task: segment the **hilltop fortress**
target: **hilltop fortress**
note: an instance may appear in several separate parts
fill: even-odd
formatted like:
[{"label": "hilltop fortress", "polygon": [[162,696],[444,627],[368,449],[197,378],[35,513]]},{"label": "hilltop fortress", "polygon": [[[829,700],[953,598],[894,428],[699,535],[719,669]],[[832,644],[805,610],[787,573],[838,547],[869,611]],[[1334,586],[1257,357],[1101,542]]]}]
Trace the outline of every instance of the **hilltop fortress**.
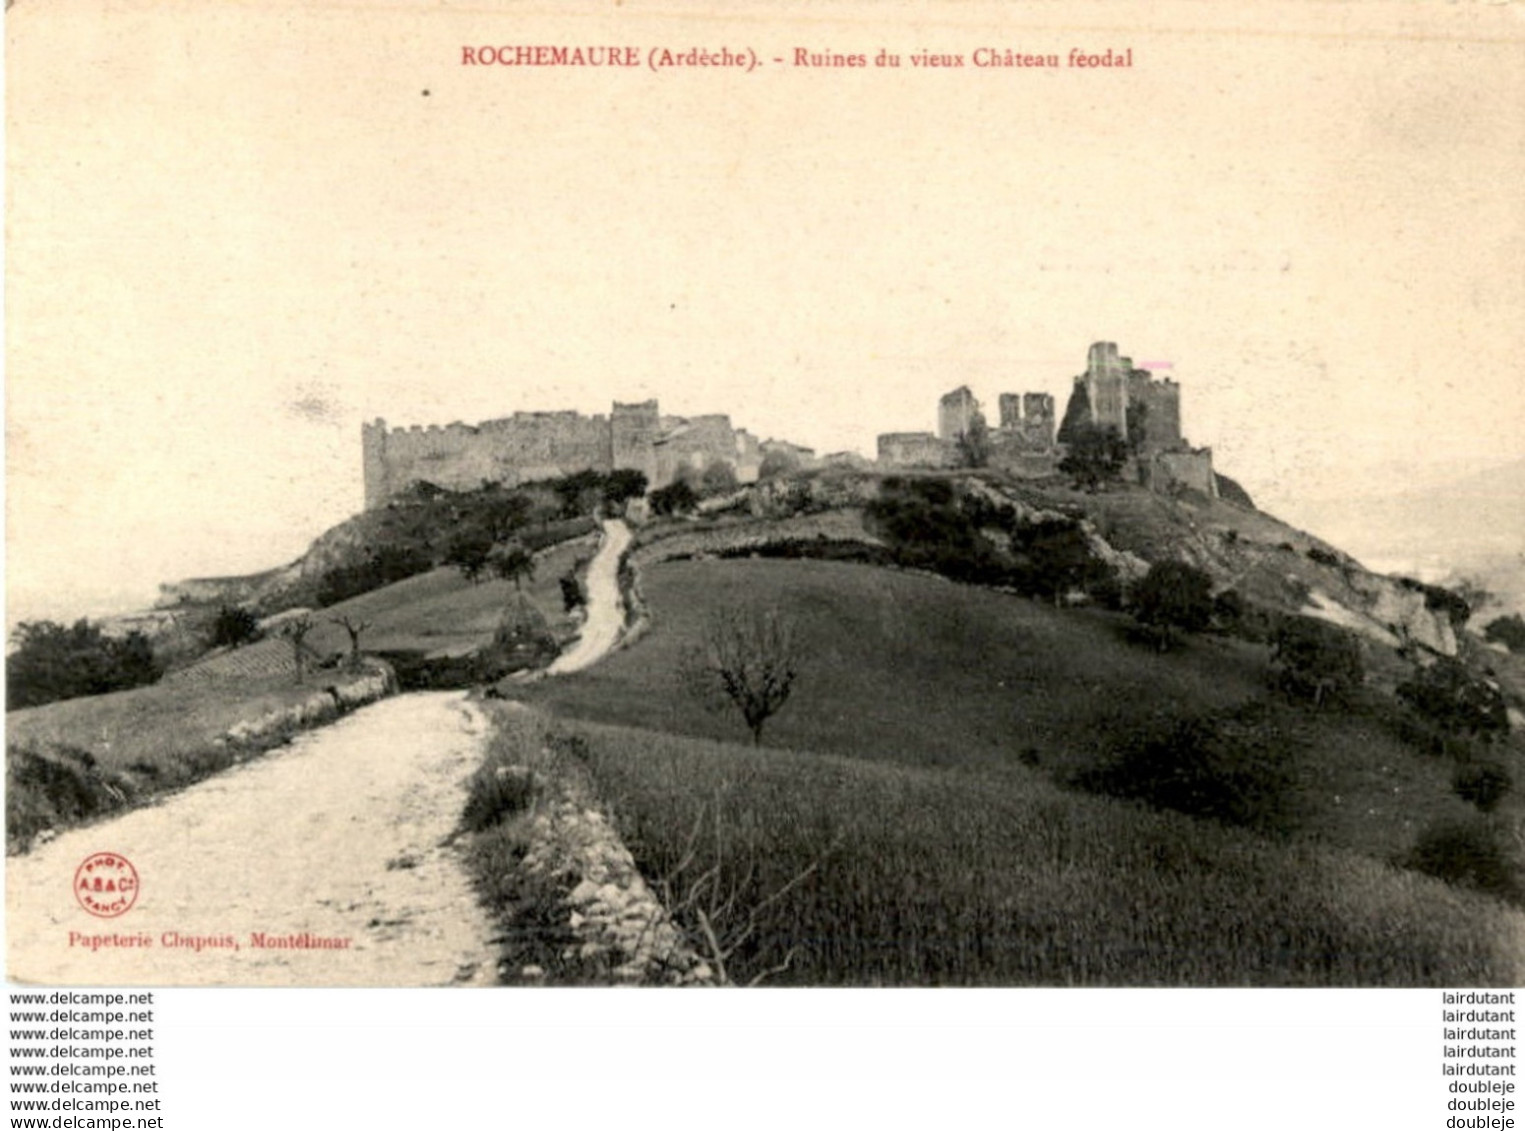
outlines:
[{"label": "hilltop fortress", "polygon": [[371,510],[419,480],[452,490],[472,490],[487,482],[513,484],[561,476],[584,470],[634,469],[644,473],[651,488],[667,485],[686,469],[701,472],[716,462],[729,465],[741,482],[755,480],[767,447],[744,429],[735,429],[725,414],[681,418],[661,415],[656,399],[633,404],[613,403],[610,415],[585,416],[574,411],[524,412],[474,425],[388,428],[383,419],[361,426],[366,508]]},{"label": "hilltop fortress", "polygon": [[[524,412],[478,424],[391,428],[381,419],[362,426],[365,507],[372,510],[419,481],[461,492],[492,482],[510,485],[590,470],[640,470],[654,489],[685,475],[726,464],[740,483],[755,481],[770,453],[791,467],[867,464],[849,452],[817,458],[812,450],[782,441],[761,441],[721,413],[687,418],[661,415],[656,399],[632,404],[614,402],[609,415],[585,416],[574,411]],[[1056,424],[1054,396],[1043,392],[1001,393],[996,424],[988,426],[977,400],[966,385],[943,396],[938,404],[938,432],[882,433],[877,440],[879,468],[952,468],[965,461],[964,439],[979,429],[985,432],[988,465],[1019,475],[1034,477],[1053,474],[1068,445],[1081,430],[1091,426],[1113,429],[1129,448],[1138,480],[1159,491],[1182,485],[1217,496],[1210,448],[1192,449],[1181,436],[1180,388],[1121,357],[1114,342],[1097,342],[1090,347],[1085,372],[1075,377],[1063,419]]]},{"label": "hilltop fortress", "polygon": [[1181,434],[1180,387],[1170,379],[1156,379],[1149,370],[1134,367],[1131,357],[1121,356],[1115,343],[1099,341],[1090,347],[1085,372],[1075,377],[1062,422],[1056,428],[1054,397],[1040,392],[999,394],[997,423],[988,425],[979,404],[967,386],[961,386],[939,399],[937,432],[888,433],[878,436],[878,460],[880,467],[956,467],[966,459],[962,441],[984,426],[988,465],[1019,475],[1038,476],[1053,474],[1068,445],[1087,427],[1110,429],[1128,446],[1139,481],[1162,492],[1178,485],[1218,495],[1210,448],[1191,448]]}]

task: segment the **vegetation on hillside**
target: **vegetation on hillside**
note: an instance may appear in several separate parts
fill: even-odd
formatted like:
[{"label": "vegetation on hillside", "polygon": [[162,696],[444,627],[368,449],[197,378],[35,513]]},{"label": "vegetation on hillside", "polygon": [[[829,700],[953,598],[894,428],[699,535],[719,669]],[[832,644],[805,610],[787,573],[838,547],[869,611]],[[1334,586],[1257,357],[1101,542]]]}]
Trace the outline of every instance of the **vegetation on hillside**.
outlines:
[{"label": "vegetation on hillside", "polygon": [[83,696],[97,695],[156,682],[164,672],[146,638],[135,631],[120,639],[107,636],[98,626],[83,618],[68,627],[51,621],[21,622],[13,634],[14,649],[6,657],[7,711]]}]

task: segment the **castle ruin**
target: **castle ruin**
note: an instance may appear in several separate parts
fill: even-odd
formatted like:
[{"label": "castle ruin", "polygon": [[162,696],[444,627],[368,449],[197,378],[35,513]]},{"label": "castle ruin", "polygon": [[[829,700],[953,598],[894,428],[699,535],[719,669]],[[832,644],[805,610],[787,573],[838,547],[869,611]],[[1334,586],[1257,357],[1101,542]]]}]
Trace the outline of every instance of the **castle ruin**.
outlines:
[{"label": "castle ruin", "polygon": [[735,428],[723,413],[686,418],[661,415],[656,399],[632,404],[613,403],[610,415],[585,416],[573,411],[524,412],[474,425],[458,424],[389,428],[383,419],[362,426],[362,453],[366,509],[374,509],[420,481],[453,491],[473,490],[488,482],[510,485],[563,476],[586,470],[605,472],[626,468],[644,473],[651,488],[667,485],[687,471],[702,472],[715,464],[726,464],[741,483],[756,480],[761,460],[761,444],[748,431]]},{"label": "castle ruin", "polygon": [[[1120,355],[1116,343],[1096,342],[1089,349],[1085,372],[1074,378],[1063,421],[1055,430],[1055,399],[1047,393],[1001,393],[998,398],[999,417],[994,428],[987,425],[988,465],[1019,475],[1040,476],[1053,473],[1067,446],[1083,428],[1112,428],[1131,450],[1138,481],[1160,492],[1185,486],[1215,497],[1218,493],[1209,448],[1192,449],[1181,435],[1180,387],[1170,379],[1157,379],[1149,370],[1135,367],[1131,358]],[[950,468],[961,463],[960,443],[983,417],[978,401],[966,385],[939,398],[937,432],[885,433],[878,437],[879,465],[888,468]]]}]

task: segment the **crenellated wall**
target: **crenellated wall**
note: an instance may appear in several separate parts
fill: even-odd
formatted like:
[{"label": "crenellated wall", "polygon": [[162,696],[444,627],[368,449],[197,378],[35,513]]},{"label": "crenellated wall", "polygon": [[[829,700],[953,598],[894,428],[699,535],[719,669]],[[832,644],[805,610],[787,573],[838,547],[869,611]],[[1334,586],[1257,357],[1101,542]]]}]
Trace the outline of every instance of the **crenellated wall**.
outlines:
[{"label": "crenellated wall", "polygon": [[666,486],[684,467],[700,470],[718,461],[732,466],[741,482],[756,480],[761,461],[761,446],[752,434],[733,428],[728,416],[717,414],[691,418],[663,417],[656,399],[633,404],[614,403],[610,415],[585,416],[574,411],[524,412],[474,425],[388,428],[383,420],[361,426],[366,508],[376,508],[420,480],[454,491],[472,490],[487,482],[513,484],[589,470],[605,472],[621,467],[642,471],[651,487]]}]

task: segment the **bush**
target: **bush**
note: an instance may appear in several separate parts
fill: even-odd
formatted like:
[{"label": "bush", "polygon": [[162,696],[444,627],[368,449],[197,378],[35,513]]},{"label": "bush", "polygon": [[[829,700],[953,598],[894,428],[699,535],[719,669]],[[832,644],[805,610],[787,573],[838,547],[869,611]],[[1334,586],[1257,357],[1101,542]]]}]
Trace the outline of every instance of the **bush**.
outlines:
[{"label": "bush", "polygon": [[1507,768],[1497,763],[1484,762],[1464,764],[1458,767],[1452,782],[1454,792],[1463,799],[1473,804],[1482,812],[1492,812],[1512,788],[1512,778]]},{"label": "bush", "polygon": [[678,480],[667,486],[653,492],[648,496],[653,513],[662,516],[669,516],[690,513],[698,503],[698,496],[690,485],[684,480]]},{"label": "bush", "polygon": [[1068,452],[1058,464],[1058,470],[1072,476],[1077,488],[1083,488],[1093,493],[1106,484],[1119,479],[1129,454],[1126,442],[1121,439],[1116,428],[1085,425],[1074,430],[1068,441]]},{"label": "bush", "polygon": [[1289,744],[1258,708],[1250,707],[1221,717],[1174,718],[1120,746],[1109,763],[1077,774],[1073,784],[1090,791],[1145,802],[1156,807],[1268,832],[1284,831],[1290,822],[1293,778],[1288,764]]},{"label": "bush", "polygon": [[224,605],[218,611],[211,626],[210,647],[237,647],[260,639],[258,619],[252,611],[241,607]]},{"label": "bush", "polygon": [[145,635],[135,631],[120,639],[112,638],[86,619],[80,619],[70,628],[51,621],[23,622],[16,628],[16,648],[6,659],[7,711],[81,696],[101,694],[157,682],[163,672]]},{"label": "bush", "polygon": [[433,560],[422,548],[403,545],[383,545],[361,562],[336,567],[326,572],[319,582],[316,601],[319,607],[325,607],[424,572],[433,567]]},{"label": "bush", "polygon": [[1442,657],[1426,668],[1419,669],[1412,678],[1397,688],[1398,696],[1420,714],[1450,734],[1470,735],[1490,739],[1507,733],[1509,727],[1506,704],[1500,691],[1455,659]]},{"label": "bush", "polygon": [[1489,641],[1502,644],[1510,651],[1516,653],[1525,653],[1525,619],[1519,614],[1497,617],[1484,628],[1484,638]]},{"label": "bush", "polygon": [[124,806],[133,790],[129,779],[102,771],[90,751],[67,746],[54,746],[43,752],[25,746],[7,749],[6,797],[6,836],[8,852],[24,851],[35,835],[45,829],[73,825]]},{"label": "bush", "polygon": [[1213,578],[1204,571],[1184,562],[1165,561],[1153,563],[1133,591],[1134,615],[1138,621],[1154,630],[1162,650],[1169,647],[1173,640],[1174,631],[1199,632],[1208,627],[1214,608],[1211,592]]},{"label": "bush", "polygon": [[1502,896],[1519,897],[1519,887],[1510,858],[1498,828],[1484,817],[1461,820],[1446,820],[1434,823],[1423,831],[1405,861],[1407,866],[1450,883],[1474,888]]},{"label": "bush", "polygon": [[1333,625],[1306,617],[1288,617],[1273,634],[1273,659],[1278,667],[1278,687],[1291,697],[1311,700],[1316,708],[1333,699],[1345,700],[1364,681],[1364,670],[1359,644],[1351,635]]}]

